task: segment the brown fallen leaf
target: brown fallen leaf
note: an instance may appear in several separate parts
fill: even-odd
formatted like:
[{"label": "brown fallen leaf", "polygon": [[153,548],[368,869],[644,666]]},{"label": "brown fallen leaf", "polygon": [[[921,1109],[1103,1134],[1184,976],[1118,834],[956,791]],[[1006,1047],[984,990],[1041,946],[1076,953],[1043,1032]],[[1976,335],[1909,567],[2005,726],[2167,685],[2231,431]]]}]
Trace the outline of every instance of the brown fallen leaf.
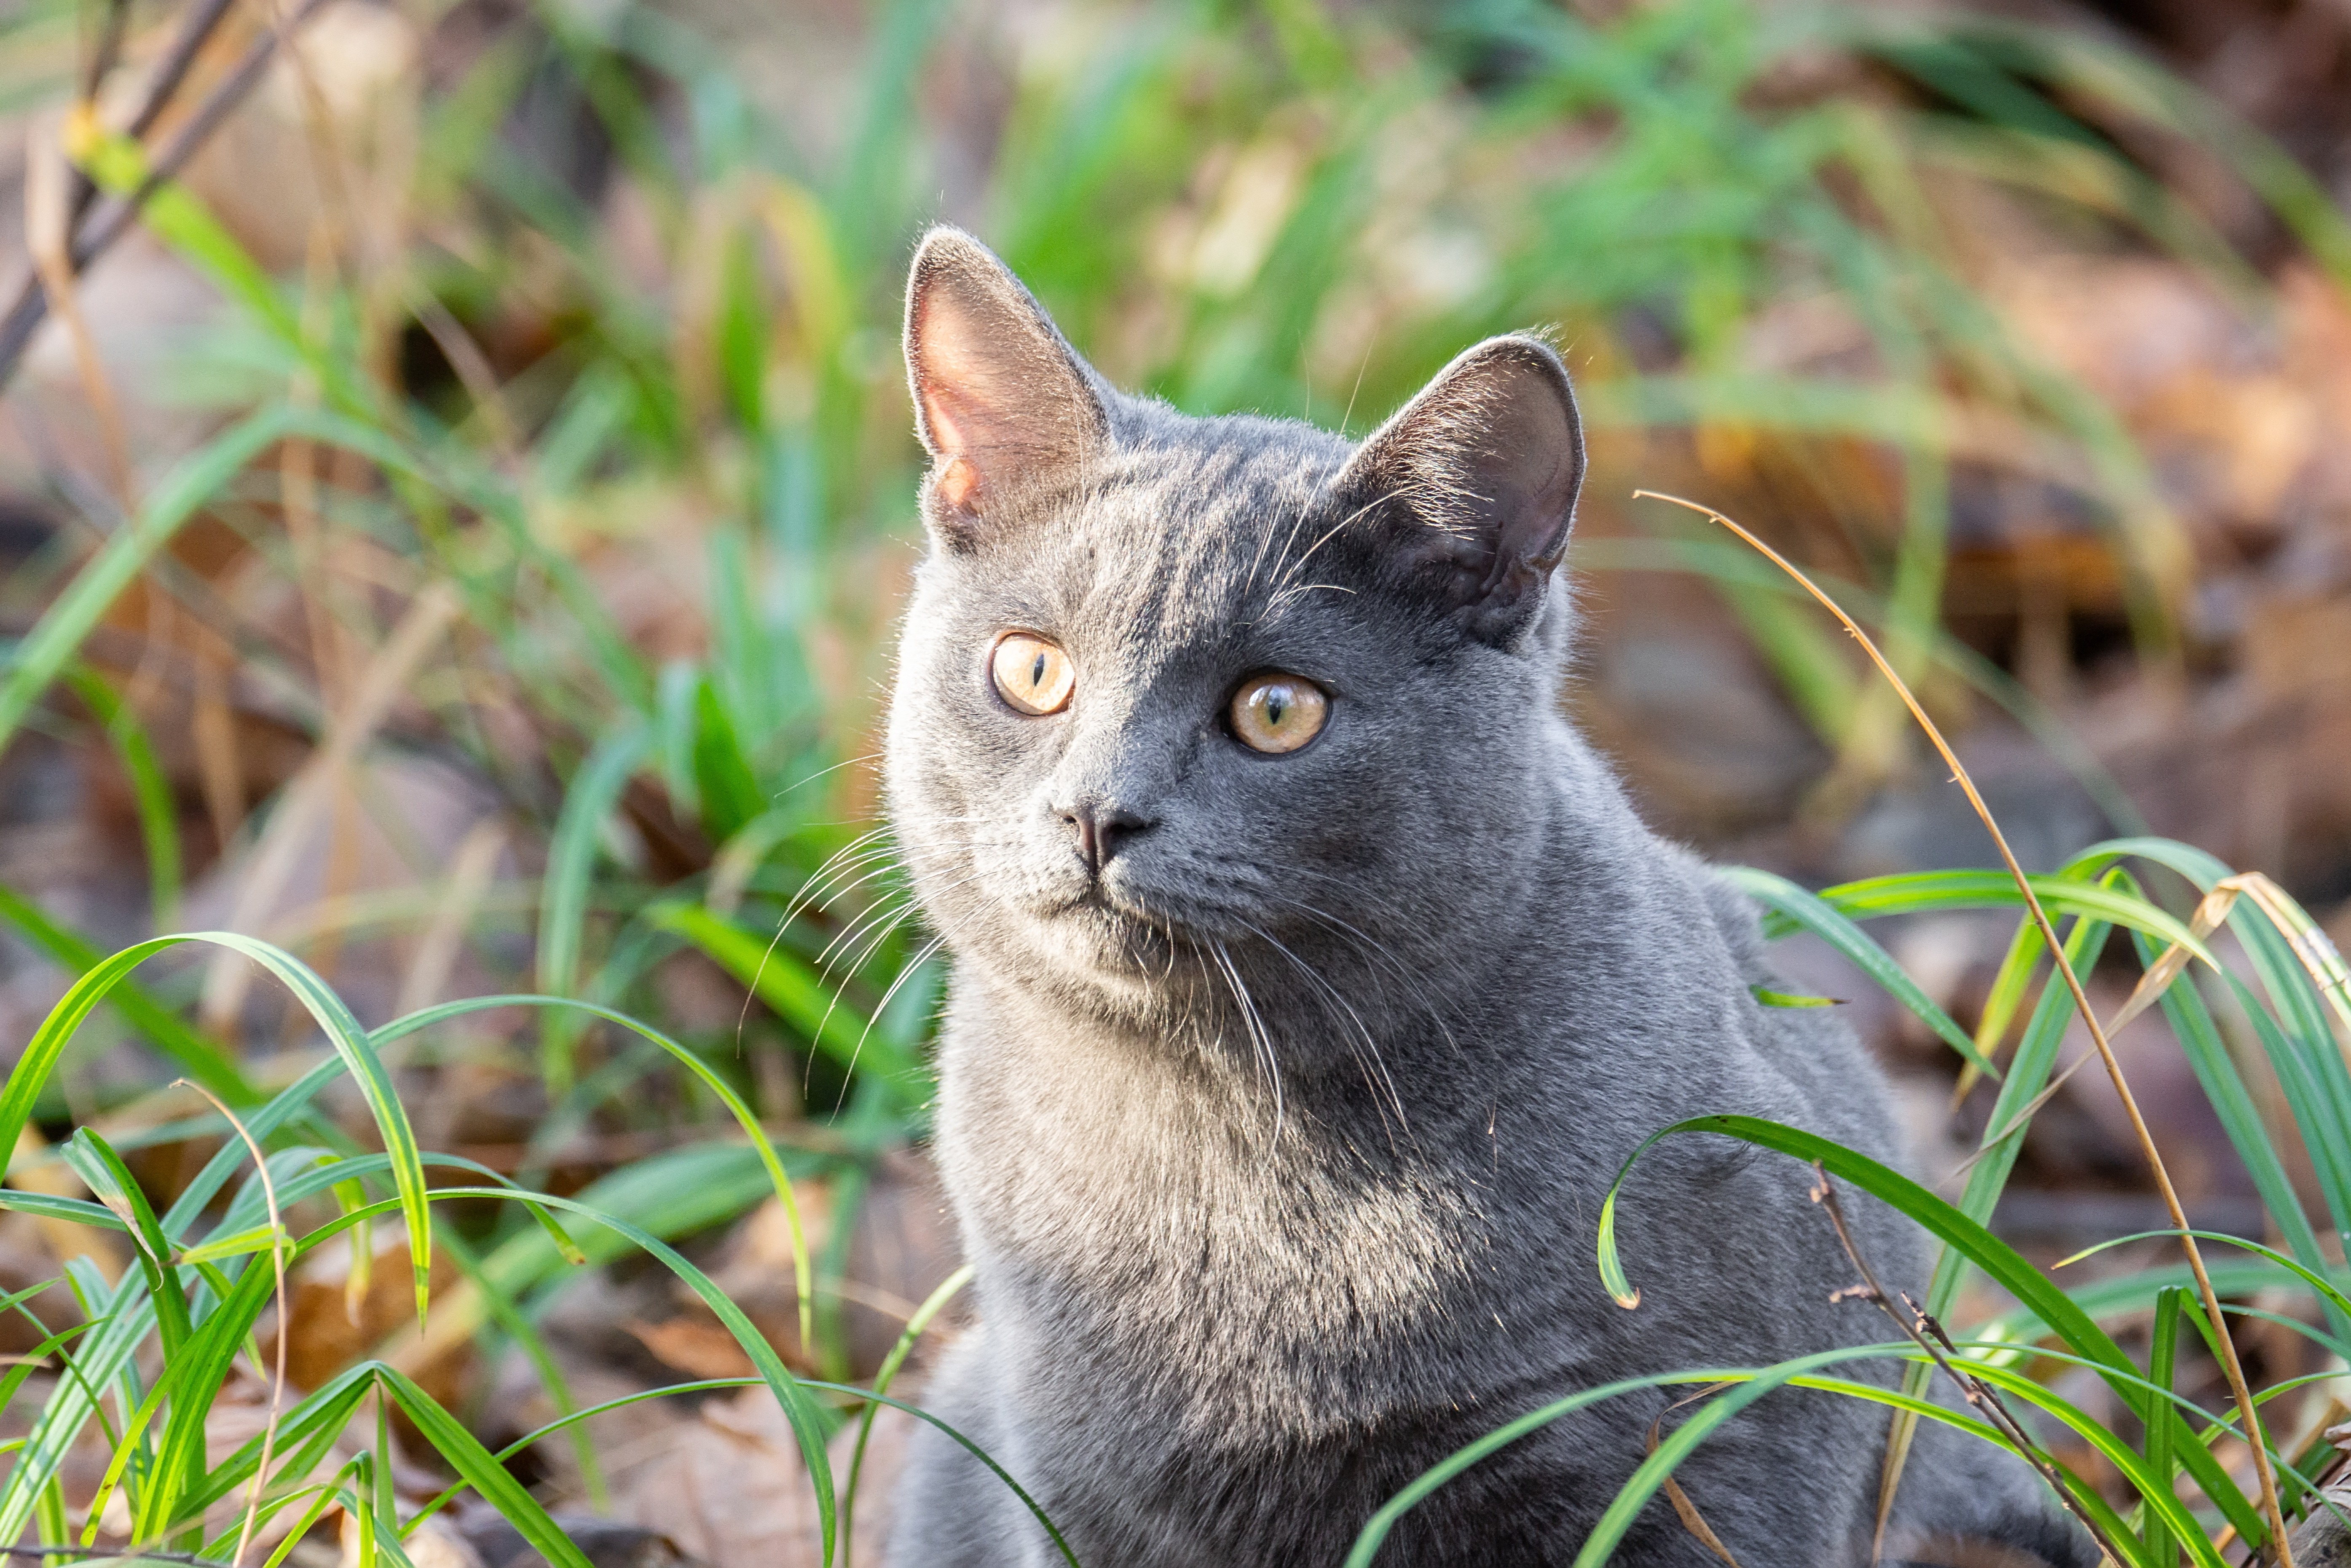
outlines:
[{"label": "brown fallen leaf", "polygon": [[[660,1447],[632,1463],[616,1464],[611,1479],[613,1517],[662,1533],[690,1556],[716,1564],[758,1563],[763,1568],[817,1568],[822,1560],[813,1494],[794,1436],[775,1398],[764,1388],[746,1388],[734,1396],[705,1401],[694,1420],[681,1424]],[[860,1561],[879,1562],[887,1539],[890,1501],[914,1417],[885,1408],[875,1423],[853,1505],[856,1552]],[[837,1436],[829,1452],[838,1484],[845,1484],[857,1429],[853,1422]]]},{"label": "brown fallen leaf", "polygon": [[[317,1249],[295,1272],[291,1280],[287,1373],[297,1387],[313,1388],[413,1326],[415,1307],[404,1226],[379,1221],[374,1229],[371,1262],[356,1292],[352,1287],[350,1249],[339,1245]],[[445,1405],[456,1405],[474,1380],[478,1360],[470,1342],[460,1342],[408,1371],[428,1393]],[[436,1251],[430,1281],[434,1298],[460,1282],[456,1269],[444,1251]]]},{"label": "brown fallen leaf", "polygon": [[622,1325],[664,1365],[696,1378],[718,1378],[751,1376],[757,1371],[754,1364],[728,1329],[716,1322],[681,1316],[656,1324],[633,1319]]}]

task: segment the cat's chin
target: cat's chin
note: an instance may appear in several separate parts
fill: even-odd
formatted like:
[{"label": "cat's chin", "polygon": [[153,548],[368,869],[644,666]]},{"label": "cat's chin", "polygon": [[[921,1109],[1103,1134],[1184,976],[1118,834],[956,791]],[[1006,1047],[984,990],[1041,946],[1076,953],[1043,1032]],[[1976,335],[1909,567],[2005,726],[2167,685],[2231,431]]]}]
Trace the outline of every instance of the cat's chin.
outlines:
[{"label": "cat's chin", "polygon": [[1050,953],[1057,980],[1073,980],[1134,999],[1157,998],[1165,991],[1172,965],[1188,967],[1201,935],[1186,930],[1155,909],[1147,909],[1096,887],[1034,907],[1028,913],[1038,944]]}]

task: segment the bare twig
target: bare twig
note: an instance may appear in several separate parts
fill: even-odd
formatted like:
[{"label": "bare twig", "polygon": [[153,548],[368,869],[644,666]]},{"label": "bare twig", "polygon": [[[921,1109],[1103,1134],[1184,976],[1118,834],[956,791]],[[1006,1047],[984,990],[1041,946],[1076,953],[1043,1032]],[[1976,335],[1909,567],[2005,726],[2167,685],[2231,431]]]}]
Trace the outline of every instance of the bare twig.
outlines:
[{"label": "bare twig", "polygon": [[[94,113],[98,94],[105,79],[119,61],[127,32],[130,9],[129,0],[108,0],[96,44],[84,59],[78,99],[83,112]],[[67,203],[68,234],[95,194],[95,188],[86,172],[75,170]]]},{"label": "bare twig", "polygon": [[157,121],[183,84],[196,57],[233,5],[235,0],[194,0],[172,44],[156,67],[155,75],[140,107],[124,130],[131,138],[141,138]]},{"label": "bare twig", "polygon": [[1664,500],[1709,518],[1735,534],[1792,578],[1839,620],[1900,697],[1948,766],[1993,841],[2084,1021],[2177,1231],[2212,1332],[2223,1372],[2242,1420],[2252,1457],[2262,1511],[2273,1537],[2280,1568],[2296,1568],[2286,1525],[2254,1398],[2223,1312],[2175,1187],[2104,1028],[2038,895],[1967,770],[1906,682],[1860,626],[1798,567],[1741,524],[1709,506],[1662,493],[1639,491],[1635,495]]},{"label": "bare twig", "polygon": [[[151,159],[147,176],[133,192],[110,201],[76,229],[68,251],[68,265],[77,275],[126,234],[146,202],[165,183],[175,177],[260,80],[283,33],[293,31],[325,5],[329,0],[304,0],[287,16],[283,27],[262,35]],[[199,0],[201,11],[191,17],[191,24],[211,17],[202,28],[185,27],[151,95],[127,133],[136,138],[150,127],[169,101],[191,62],[228,4],[228,0]],[[37,275],[28,278],[0,324],[0,389],[6,386],[50,306],[47,295]],[[179,56],[182,43],[187,44],[184,60]]]},{"label": "bare twig", "polygon": [[[162,58],[158,62],[146,93],[124,132],[134,140],[142,138],[166,109],[183,82],[197,56],[235,0],[195,0]],[[97,195],[96,186],[78,170],[68,222],[77,227]],[[93,103],[98,87],[111,66],[103,47],[85,79],[83,102]],[[30,280],[6,319],[11,323],[26,304],[26,296],[39,287],[38,279]],[[118,8],[127,17],[127,4]],[[5,382],[5,371],[0,369],[0,382]]]},{"label": "bare twig", "polygon": [[1875,1303],[1955,1386],[2016,1452],[2041,1473],[2064,1506],[2084,1524],[2110,1562],[2119,1563],[2129,1561],[2069,1489],[2063,1472],[2032,1438],[1989,1383],[1958,1366],[1952,1359],[1958,1353],[1938,1323],[1906,1293],[1902,1299],[1910,1317],[1896,1310],[1850,1233],[1834,1188],[1821,1162],[1814,1161],[1816,1183],[1809,1194],[1829,1217],[1842,1247],[1864,1282],[1832,1293],[1831,1301],[1866,1300]]},{"label": "bare twig", "polygon": [[127,28],[129,8],[128,0],[108,0],[97,43],[85,60],[81,78],[79,96],[84,102],[93,101],[104,79],[119,60]]}]

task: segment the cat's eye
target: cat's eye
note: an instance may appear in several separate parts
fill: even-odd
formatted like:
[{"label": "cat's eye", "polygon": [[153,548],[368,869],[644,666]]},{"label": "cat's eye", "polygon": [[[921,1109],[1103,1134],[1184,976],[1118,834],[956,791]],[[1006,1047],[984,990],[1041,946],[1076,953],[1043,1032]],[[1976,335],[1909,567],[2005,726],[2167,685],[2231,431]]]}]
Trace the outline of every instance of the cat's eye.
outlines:
[{"label": "cat's eye", "polygon": [[1013,709],[1030,717],[1055,713],[1068,705],[1074,687],[1074,672],[1067,655],[1054,643],[1028,632],[1008,632],[998,640],[991,658],[991,675],[998,692]]},{"label": "cat's eye", "polygon": [[1276,672],[1255,675],[1243,681],[1230,701],[1228,718],[1234,735],[1256,752],[1280,754],[1298,750],[1320,733],[1328,718],[1329,699],[1319,687],[1299,676]]}]

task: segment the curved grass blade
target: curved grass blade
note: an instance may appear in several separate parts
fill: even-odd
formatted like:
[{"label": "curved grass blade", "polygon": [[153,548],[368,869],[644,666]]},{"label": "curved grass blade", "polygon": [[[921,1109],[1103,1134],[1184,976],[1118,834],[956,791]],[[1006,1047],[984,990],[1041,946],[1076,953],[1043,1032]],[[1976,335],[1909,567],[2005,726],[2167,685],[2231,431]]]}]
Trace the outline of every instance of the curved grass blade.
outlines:
[{"label": "curved grass blade", "polygon": [[122,1219],[146,1280],[150,1297],[156,1303],[162,1349],[167,1365],[183,1351],[192,1329],[187,1304],[173,1267],[175,1249],[162,1232],[141,1189],[120,1158],[94,1129],[81,1127],[61,1148],[65,1160],[104,1206]]},{"label": "curved grass blade", "polygon": [[[2006,1449],[2009,1445],[1994,1428],[1919,1397],[1872,1384],[1807,1375],[1789,1379],[1789,1386],[1815,1389],[1887,1406],[1913,1420],[1932,1419]],[[2068,1481],[2074,1499],[2088,1510],[2114,1541],[2130,1542],[2137,1534],[2095,1489],[2071,1468],[2051,1457]],[[2181,1540],[2201,1568],[2230,1568],[2175,1497],[2155,1502],[2153,1512],[2174,1524],[2186,1526]],[[2100,1426],[2098,1438],[2090,1440],[2098,1452],[2128,1461],[2125,1475],[2139,1469],[2149,1479],[2158,1472],[2145,1469],[2124,1443]]]},{"label": "curved grass blade", "polygon": [[[1998,1080],[2000,1075],[1971,1037],[1903,971],[1876,940],[1829,902],[1785,878],[1753,867],[1725,867],[1720,874],[1787,922],[1813,932],[1907,1007],[1957,1052],[1972,1069]],[[1797,1005],[1818,1005],[1813,1001]]]},{"label": "curved grass blade", "polygon": [[75,983],[44,1020],[0,1093],[0,1147],[12,1153],[39,1092],[74,1032],[101,999],[149,957],[177,945],[204,943],[231,950],[262,965],[293,993],[329,1037],[345,1070],[352,1075],[377,1124],[409,1223],[416,1306],[420,1323],[426,1314],[431,1246],[422,1165],[413,1132],[392,1079],[363,1030],[338,995],[307,965],[274,945],[233,932],[200,932],[153,939],[126,949],[98,964]]},{"label": "curved grass blade", "polygon": [[[2351,1300],[2336,1284],[2287,1254],[2251,1239],[2222,1232],[2195,1230],[2189,1232],[2197,1239],[2235,1247],[2265,1258],[2309,1285],[2321,1301],[2351,1314]],[[2153,1230],[2115,1238],[2087,1247],[2060,1261],[2056,1267],[2065,1267],[2126,1242],[2155,1239],[2176,1239],[2179,1232],[2168,1230]]]},{"label": "curved grass blade", "polygon": [[[125,981],[109,996],[109,1002],[134,1029],[191,1078],[235,1105],[252,1105],[263,1096],[245,1077],[228,1047],[191,1025],[134,981]],[[100,951],[16,890],[0,884],[0,915],[57,965],[77,975],[85,974],[101,961]]]},{"label": "curved grass blade", "polygon": [[[2024,900],[2014,881],[2005,871],[1951,870],[1873,877],[1822,889],[1817,898],[1836,911],[1855,919],[1941,909],[2005,909],[2022,907]],[[2049,911],[2095,918],[2180,945],[2211,968],[2220,967],[2207,945],[2177,919],[2146,899],[2068,876],[2036,875],[2028,878],[2035,894]],[[1773,935],[1792,928],[1777,923],[1766,932]]]},{"label": "curved grass blade", "polygon": [[128,1234],[131,1226],[103,1205],[87,1200],[7,1189],[0,1190],[0,1209]]},{"label": "curved grass blade", "polygon": [[[801,1386],[850,1395],[870,1404],[888,1406],[928,1423],[958,1443],[987,1467],[1030,1512],[1073,1568],[1076,1562],[1063,1538],[1040,1504],[990,1456],[956,1428],[928,1411],[887,1397],[877,1390],[806,1379]],[[519,1455],[533,1445],[597,1416],[655,1399],[686,1394],[766,1386],[762,1378],[750,1376],[705,1379],[642,1390],[574,1411],[528,1433],[492,1456],[502,1463]],[[411,1520],[410,1527],[446,1507],[465,1489],[463,1481],[445,1488],[423,1505]],[[842,1562],[846,1564],[846,1540],[844,1532]]]},{"label": "curved grass blade", "polygon": [[[815,1491],[827,1568],[831,1564],[836,1542],[836,1500],[826,1441],[828,1433],[824,1416],[807,1393],[809,1385],[792,1375],[762,1334],[703,1271],[650,1231],[608,1212],[577,1200],[542,1193],[528,1195],[528,1200],[584,1218],[654,1257],[708,1305],[752,1362],[765,1386],[775,1395],[795,1433]],[[337,1217],[302,1239],[294,1251],[297,1258],[352,1225],[398,1208],[396,1199]],[[500,1201],[525,1201],[525,1196],[502,1187],[451,1187],[437,1189],[428,1195],[433,1201],[486,1198]]]},{"label": "curved grass blade", "polygon": [[[1820,1165],[1902,1212],[1983,1271],[2080,1355],[2139,1417],[2147,1419],[2151,1407],[2135,1366],[2108,1334],[2024,1258],[1963,1211],[1905,1176],[1824,1137],[1763,1118],[1735,1115],[1715,1115],[1685,1119],[1650,1135],[1620,1168],[1604,1205],[1599,1231],[1600,1271],[1604,1283],[1620,1304],[1639,1300],[1615,1255],[1614,1210],[1624,1182],[1644,1151],[1666,1137],[1695,1132],[1719,1134]],[[2266,1524],[2208,1454],[2183,1454],[2192,1475],[2250,1542],[2266,1537]]]},{"label": "curved grass blade", "polygon": [[[1909,1346],[1890,1344],[1818,1353],[1760,1375],[1741,1369],[1687,1371],[1641,1376],[1619,1379],[1562,1397],[1502,1425],[1431,1467],[1384,1503],[1367,1520],[1344,1562],[1343,1568],[1372,1568],[1378,1550],[1405,1514],[1452,1480],[1510,1444],[1578,1410],[1628,1393],[1671,1385],[1730,1381],[1780,1374],[1767,1387],[1777,1386],[1803,1373],[1845,1360],[1898,1354]],[[1662,1480],[1662,1469],[1652,1480],[1651,1490]]]},{"label": "curved grass blade", "polygon": [[596,1002],[569,997],[510,994],[462,1000],[424,1009],[387,1024],[375,1033],[378,1039],[388,1040],[465,1013],[507,1005],[579,1011],[633,1033],[681,1064],[727,1108],[758,1154],[787,1219],[797,1293],[800,1303],[800,1327],[804,1349],[813,1349],[812,1317],[813,1270],[795,1189],[777,1150],[756,1115],[726,1081],[697,1054],[680,1043],[626,1014]]}]

